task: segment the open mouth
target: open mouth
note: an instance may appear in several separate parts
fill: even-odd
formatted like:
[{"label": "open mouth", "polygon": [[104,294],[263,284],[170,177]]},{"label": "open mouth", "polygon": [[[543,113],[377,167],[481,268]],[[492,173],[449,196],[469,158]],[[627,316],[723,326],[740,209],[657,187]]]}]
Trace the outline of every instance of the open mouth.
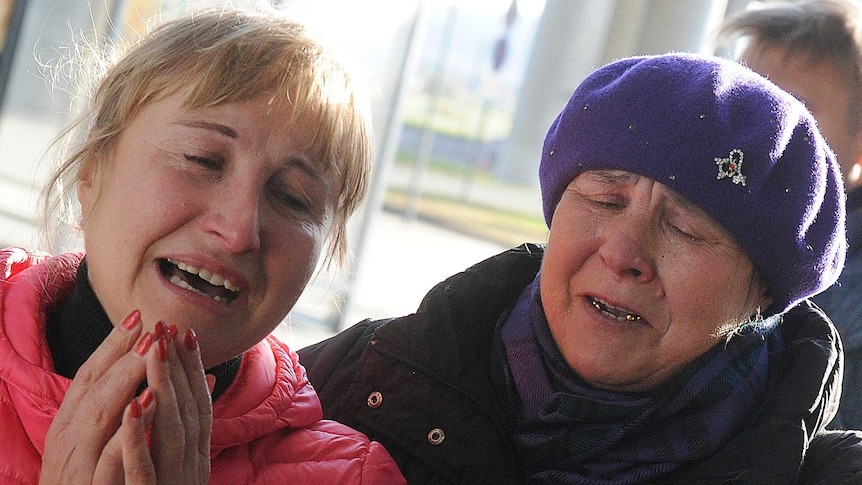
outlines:
[{"label": "open mouth", "polygon": [[223,276],[212,272],[204,268],[198,268],[185,263],[168,259],[160,259],[159,268],[166,279],[171,283],[179,287],[222,303],[230,303],[238,297],[239,288]]},{"label": "open mouth", "polygon": [[599,310],[602,314],[606,316],[622,322],[632,322],[641,320],[642,317],[636,314],[631,313],[622,308],[611,305],[603,300],[594,297],[590,297],[590,300],[593,306]]}]

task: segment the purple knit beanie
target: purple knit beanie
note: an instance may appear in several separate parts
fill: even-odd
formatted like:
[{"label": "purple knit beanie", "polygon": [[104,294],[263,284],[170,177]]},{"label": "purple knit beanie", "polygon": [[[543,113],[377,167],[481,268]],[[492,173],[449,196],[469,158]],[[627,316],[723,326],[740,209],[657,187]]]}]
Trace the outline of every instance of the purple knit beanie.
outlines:
[{"label": "purple knit beanie", "polygon": [[822,291],[835,282],[843,266],[846,251],[844,193],[840,171],[834,157],[803,105],[768,81],[733,61],[690,54],[670,54],[622,59],[597,70],[584,80],[551,126],[544,143],[539,173],[545,219],[550,228],[553,213],[567,185],[583,171],[594,169],[618,169],[649,177],[684,195],[722,225],[750,257],[769,286],[773,302],[764,315],[781,314],[798,302]]}]

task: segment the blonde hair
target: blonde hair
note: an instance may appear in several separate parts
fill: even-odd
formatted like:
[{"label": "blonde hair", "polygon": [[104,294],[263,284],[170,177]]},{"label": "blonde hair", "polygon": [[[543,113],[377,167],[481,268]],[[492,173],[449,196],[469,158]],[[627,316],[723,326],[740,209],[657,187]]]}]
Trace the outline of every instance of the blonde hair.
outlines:
[{"label": "blonde hair", "polygon": [[183,106],[190,108],[206,107],[246,100],[264,94],[287,100],[293,108],[290,124],[308,130],[309,136],[303,140],[305,151],[326,170],[333,170],[340,184],[326,259],[341,262],[346,253],[347,221],[359,206],[367,191],[372,155],[371,125],[365,94],[357,80],[306,28],[275,11],[218,10],[201,12],[157,26],[106,69],[80,118],[64,131],[64,137],[73,138],[75,132],[85,131],[86,136],[66,147],[61,161],[42,193],[43,212],[48,243],[58,231],[48,223],[55,217],[75,225],[80,222],[71,202],[78,175],[92,164],[103,163],[125,129],[144,105],[185,89],[190,89]]}]

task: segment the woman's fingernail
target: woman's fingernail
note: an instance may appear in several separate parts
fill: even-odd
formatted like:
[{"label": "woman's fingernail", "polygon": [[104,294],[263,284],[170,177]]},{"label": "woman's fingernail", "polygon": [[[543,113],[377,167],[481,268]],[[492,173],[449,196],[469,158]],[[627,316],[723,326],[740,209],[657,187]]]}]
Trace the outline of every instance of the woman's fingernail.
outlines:
[{"label": "woman's fingernail", "polygon": [[141,319],[141,314],[139,310],[134,310],[125,318],[121,324],[122,328],[126,330],[130,330],[140,323]]},{"label": "woman's fingernail", "polygon": [[157,337],[161,337],[167,334],[168,334],[168,329],[164,321],[158,321],[155,327],[155,336]]},{"label": "woman's fingernail", "polygon": [[176,325],[172,324],[167,327],[168,334],[171,336],[172,339],[176,339],[178,335],[178,328]]},{"label": "woman's fingernail", "polygon": [[144,356],[147,352],[152,344],[153,336],[150,332],[146,332],[140,340],[137,345],[135,350],[139,355]]},{"label": "woman's fingernail", "polygon": [[185,333],[184,338],[184,343],[187,350],[192,351],[197,348],[197,342],[196,335],[193,329],[189,328]]},{"label": "woman's fingernail", "polygon": [[143,410],[149,407],[153,400],[153,393],[150,388],[146,388],[139,396],[137,399],[140,401],[140,405]]},{"label": "woman's fingernail", "polygon": [[130,415],[134,418],[140,418],[142,415],[142,409],[140,404],[137,398],[131,401],[130,408]]},{"label": "woman's fingernail", "polygon": [[158,338],[157,343],[157,354],[159,359],[164,362],[167,361],[167,337],[163,335],[162,337]]}]

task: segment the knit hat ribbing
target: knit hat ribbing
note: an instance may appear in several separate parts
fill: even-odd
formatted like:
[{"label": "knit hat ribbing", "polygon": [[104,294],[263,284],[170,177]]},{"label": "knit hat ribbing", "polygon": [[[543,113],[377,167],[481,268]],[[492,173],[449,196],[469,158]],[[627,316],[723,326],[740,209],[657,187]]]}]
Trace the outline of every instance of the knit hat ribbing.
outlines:
[{"label": "knit hat ribbing", "polygon": [[684,195],[722,225],[750,257],[771,290],[773,302],[765,315],[783,313],[796,303],[823,290],[835,282],[843,266],[846,251],[844,193],[840,170],[810,114],[800,102],[753,72],[733,61],[690,54],[672,54],[621,59],[597,70],[582,82],[552,125],[545,140],[539,171],[545,220],[549,225],[565,187],[581,172],[594,169],[618,169],[649,177]]}]

